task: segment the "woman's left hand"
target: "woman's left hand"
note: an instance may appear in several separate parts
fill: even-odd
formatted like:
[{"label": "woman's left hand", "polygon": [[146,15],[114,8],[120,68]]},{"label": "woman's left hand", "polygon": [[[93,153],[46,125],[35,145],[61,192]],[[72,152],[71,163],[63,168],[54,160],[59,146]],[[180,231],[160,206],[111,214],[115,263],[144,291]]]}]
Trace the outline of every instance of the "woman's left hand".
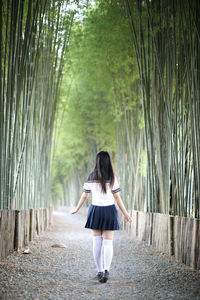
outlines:
[{"label": "woman's left hand", "polygon": [[124,216],[125,222],[130,222],[131,224],[132,220],[132,219],[129,214],[128,214]]}]

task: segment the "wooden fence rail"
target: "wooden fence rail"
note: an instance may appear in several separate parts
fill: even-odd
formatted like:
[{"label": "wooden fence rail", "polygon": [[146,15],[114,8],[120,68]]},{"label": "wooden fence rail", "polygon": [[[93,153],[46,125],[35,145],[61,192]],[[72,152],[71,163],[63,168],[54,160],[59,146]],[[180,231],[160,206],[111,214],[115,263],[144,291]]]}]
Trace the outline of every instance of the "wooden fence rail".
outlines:
[{"label": "wooden fence rail", "polygon": [[26,210],[0,210],[0,259],[6,257],[11,251],[18,250],[28,245],[29,242],[32,241],[35,236],[40,234],[40,233],[48,228],[53,222],[52,213],[53,215],[53,207],[46,208],[41,208],[37,210],[32,209]]},{"label": "wooden fence rail", "polygon": [[[121,227],[132,235],[133,237],[145,242],[149,245],[151,245],[157,249],[170,255],[174,255],[177,260],[195,269],[200,269],[200,219],[188,218],[158,213],[147,213],[133,210],[129,211],[134,221],[130,224],[124,222],[120,215]],[[35,236],[38,235],[49,227],[54,222],[52,221],[53,207],[37,209],[36,210],[32,209],[28,210],[0,210],[0,259],[6,256],[11,252],[22,248],[28,245],[29,241],[32,241]]]},{"label": "wooden fence rail", "polygon": [[161,251],[175,256],[176,260],[186,264],[194,269],[200,269],[200,220],[195,218],[189,218],[158,213],[147,213],[133,210],[129,212],[134,220],[131,224],[122,222],[122,228],[129,232],[133,237],[145,242],[150,245]]}]

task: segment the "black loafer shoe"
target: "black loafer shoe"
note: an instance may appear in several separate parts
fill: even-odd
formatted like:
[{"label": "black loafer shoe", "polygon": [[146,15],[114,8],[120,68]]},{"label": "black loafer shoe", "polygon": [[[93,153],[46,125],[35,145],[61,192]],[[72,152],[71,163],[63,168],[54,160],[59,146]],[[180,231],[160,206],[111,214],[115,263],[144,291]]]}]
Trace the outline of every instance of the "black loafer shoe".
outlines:
[{"label": "black loafer shoe", "polygon": [[99,281],[99,282],[104,283],[106,283],[109,277],[109,273],[106,269],[105,272],[104,272],[102,277]]},{"label": "black loafer shoe", "polygon": [[98,272],[97,277],[99,281],[101,280],[103,276],[103,272]]}]

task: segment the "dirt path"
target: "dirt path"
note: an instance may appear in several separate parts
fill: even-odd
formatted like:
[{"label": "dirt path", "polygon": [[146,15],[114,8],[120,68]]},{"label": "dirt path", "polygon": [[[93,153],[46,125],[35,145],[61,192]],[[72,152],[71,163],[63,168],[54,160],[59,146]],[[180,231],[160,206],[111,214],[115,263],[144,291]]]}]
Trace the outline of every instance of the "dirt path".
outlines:
[{"label": "dirt path", "polygon": [[[182,264],[176,262],[173,258],[161,253],[150,247],[138,241],[133,239],[125,233],[121,231],[115,233],[114,246],[114,255],[110,272],[110,278],[106,284],[101,284],[95,279],[96,269],[93,259],[92,248],[92,240],[90,230],[84,228],[86,217],[81,215],[70,216],[69,211],[64,211],[58,211],[54,213],[54,226],[30,243],[30,249],[32,253],[28,255],[13,253],[0,262],[0,299],[35,299],[70,299],[74,300],[87,299],[91,300],[102,299],[112,300],[125,299],[146,299],[150,300],[167,299],[200,299],[200,272],[194,271]],[[52,248],[51,246],[56,243],[65,243],[68,248]]]}]

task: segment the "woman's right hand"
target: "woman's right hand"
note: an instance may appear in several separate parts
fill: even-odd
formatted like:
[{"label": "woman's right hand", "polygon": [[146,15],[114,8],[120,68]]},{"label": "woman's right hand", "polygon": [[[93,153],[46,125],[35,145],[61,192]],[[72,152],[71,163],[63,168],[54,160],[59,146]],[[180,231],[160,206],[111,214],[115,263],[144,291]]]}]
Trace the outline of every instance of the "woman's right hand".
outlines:
[{"label": "woman's right hand", "polygon": [[70,212],[72,215],[78,212],[77,208],[74,209]]}]

